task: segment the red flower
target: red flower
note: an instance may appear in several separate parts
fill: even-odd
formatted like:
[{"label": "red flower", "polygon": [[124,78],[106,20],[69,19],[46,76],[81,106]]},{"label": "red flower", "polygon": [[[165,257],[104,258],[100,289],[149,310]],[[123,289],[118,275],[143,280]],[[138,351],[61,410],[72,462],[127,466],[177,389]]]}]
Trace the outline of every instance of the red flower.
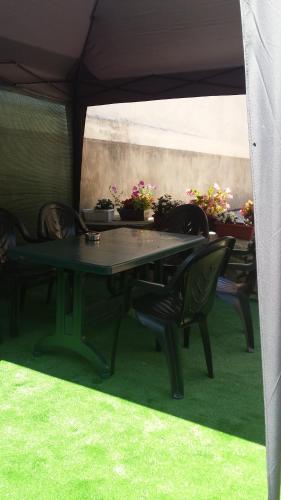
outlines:
[{"label": "red flower", "polygon": [[124,200],[123,204],[123,208],[130,209],[134,209],[133,199],[131,198]]}]

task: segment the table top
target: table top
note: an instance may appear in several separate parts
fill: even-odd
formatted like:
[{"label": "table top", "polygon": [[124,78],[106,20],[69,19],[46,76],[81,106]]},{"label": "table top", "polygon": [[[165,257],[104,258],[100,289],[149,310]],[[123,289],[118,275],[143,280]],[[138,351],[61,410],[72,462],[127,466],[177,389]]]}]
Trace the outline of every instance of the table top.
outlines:
[{"label": "table top", "polygon": [[23,245],[9,250],[8,254],[10,258],[48,265],[58,268],[62,268],[85,272],[90,272],[103,275],[111,275],[123,271],[129,270],[152,261],[161,259],[198,246],[205,241],[205,237],[155,231],[150,231],[138,229],[120,228],[102,232],[100,242],[88,242],[84,236],[76,237],[70,239]]}]

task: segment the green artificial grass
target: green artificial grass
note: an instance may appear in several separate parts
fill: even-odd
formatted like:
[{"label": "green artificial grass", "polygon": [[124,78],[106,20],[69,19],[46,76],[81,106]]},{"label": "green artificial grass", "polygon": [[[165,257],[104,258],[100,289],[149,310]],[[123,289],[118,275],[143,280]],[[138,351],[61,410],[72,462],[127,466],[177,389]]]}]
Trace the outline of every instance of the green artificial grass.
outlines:
[{"label": "green artificial grass", "polygon": [[[210,317],[210,327],[215,375],[213,381],[207,377],[200,337],[196,327],[192,330],[190,348],[183,350],[186,395],[184,400],[171,400],[167,370],[163,354],[155,351],[153,334],[140,326],[131,315],[124,321],[119,345],[115,375],[101,383],[89,364],[81,359],[61,353],[44,355],[38,358],[32,357],[32,347],[36,339],[54,329],[55,305],[46,306],[43,295],[34,291],[29,294],[23,318],[21,336],[16,339],[5,338],[1,346],[1,374],[0,427],[1,444],[0,499],[10,498],[17,500],[49,499],[86,500],[142,499],[219,500],[257,500],[266,498],[264,430],[260,352],[256,301],[252,303],[255,326],[256,351],[252,354],[245,353],[245,342],[239,318],[230,306],[217,301]],[[94,331],[91,325],[87,325],[87,331],[104,353],[108,355],[112,337],[111,324]],[[5,307],[1,307],[1,327],[5,328]]]}]

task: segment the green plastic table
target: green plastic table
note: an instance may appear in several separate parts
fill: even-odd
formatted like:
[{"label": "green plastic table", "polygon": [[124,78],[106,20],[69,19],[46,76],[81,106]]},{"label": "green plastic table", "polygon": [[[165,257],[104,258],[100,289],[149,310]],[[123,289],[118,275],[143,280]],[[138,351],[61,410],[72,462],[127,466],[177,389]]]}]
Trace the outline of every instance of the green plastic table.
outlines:
[{"label": "green plastic table", "polygon": [[[105,358],[83,337],[82,326],[82,299],[83,277],[87,273],[109,276],[141,266],[152,261],[157,261],[183,251],[197,247],[205,241],[204,237],[137,229],[121,228],[103,232],[99,242],[88,242],[84,236],[41,243],[19,246],[9,250],[9,257],[17,260],[49,265],[57,269],[56,320],[55,334],[42,338],[34,350],[42,352],[61,349],[76,353],[85,358],[93,364],[103,379],[110,375],[110,370]],[[73,286],[72,299],[70,305],[66,292],[66,285],[70,270],[73,271]]]}]

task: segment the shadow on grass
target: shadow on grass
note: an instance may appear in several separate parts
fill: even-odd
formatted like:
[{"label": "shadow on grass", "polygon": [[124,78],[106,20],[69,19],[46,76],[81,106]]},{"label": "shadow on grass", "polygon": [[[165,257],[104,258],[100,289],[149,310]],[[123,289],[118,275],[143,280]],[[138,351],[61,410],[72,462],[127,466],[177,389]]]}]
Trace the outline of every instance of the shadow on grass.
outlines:
[{"label": "shadow on grass", "polygon": [[[155,351],[153,334],[139,325],[135,319],[129,316],[123,323],[117,357],[116,374],[110,378],[100,383],[89,363],[77,357],[60,353],[46,354],[38,358],[32,355],[32,346],[38,338],[53,331],[55,319],[55,305],[45,306],[44,297],[33,293],[29,298],[25,310],[20,338],[12,339],[5,339],[1,346],[1,358],[9,362],[103,392],[162,412],[257,443],[264,444],[264,424],[261,367],[257,303],[253,301],[252,306],[255,329],[256,351],[252,354],[246,353],[244,339],[239,318],[231,307],[217,301],[209,321],[212,345],[215,377],[212,381],[207,377],[201,341],[196,327],[192,330],[190,349],[183,349],[183,356],[185,387],[185,399],[179,401],[171,399],[167,367],[163,354]],[[112,339],[112,329],[111,325],[98,329],[93,335],[93,330],[89,324],[86,333],[93,338],[97,347],[108,357]]]}]

